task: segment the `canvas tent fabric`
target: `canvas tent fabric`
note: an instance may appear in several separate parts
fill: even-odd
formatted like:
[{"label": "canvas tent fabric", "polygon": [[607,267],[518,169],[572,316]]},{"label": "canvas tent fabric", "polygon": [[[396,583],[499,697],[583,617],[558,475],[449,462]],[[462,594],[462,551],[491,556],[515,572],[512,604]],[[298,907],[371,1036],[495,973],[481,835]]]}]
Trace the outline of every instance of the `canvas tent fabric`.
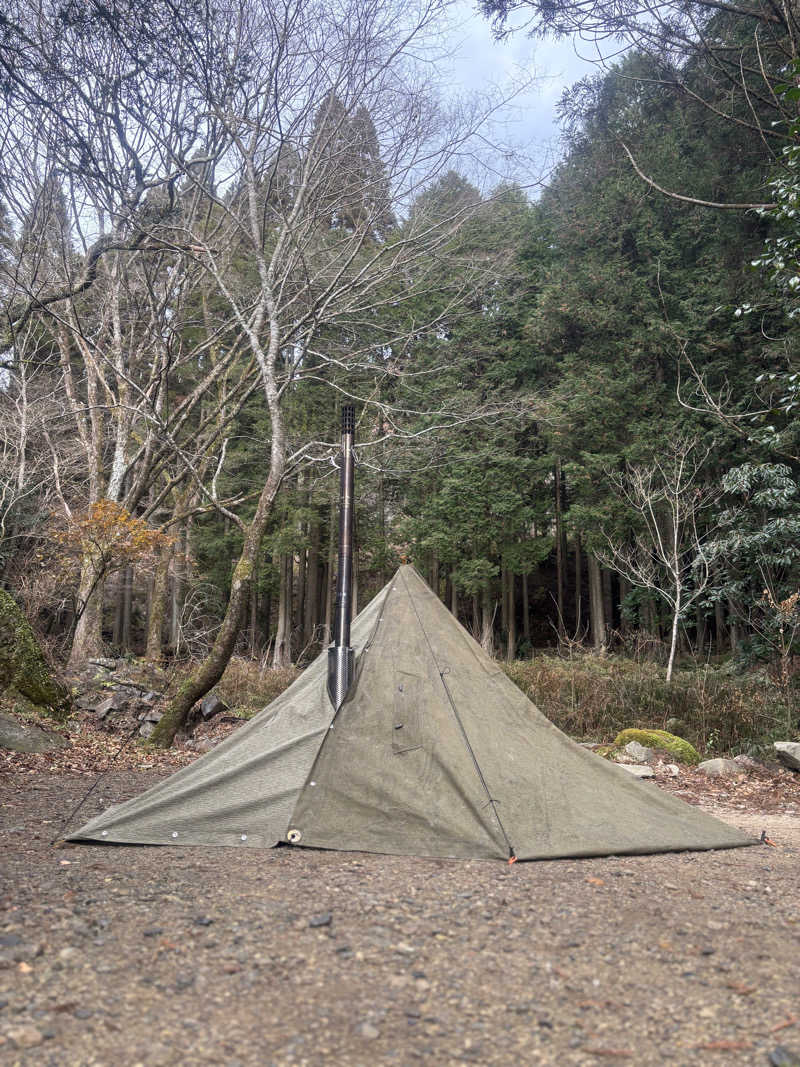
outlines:
[{"label": "canvas tent fabric", "polygon": [[215,749],[136,798],[112,808],[88,823],[70,838],[105,842],[270,847],[284,841],[310,847],[438,857],[543,859],[735,847],[755,842],[738,830],[640,780],[571,741],[540,712],[469,635],[411,566],[404,566],[353,622],[351,640],[356,653],[356,678],[340,711],[335,714],[326,690],[327,652],[318,657],[287,691]]}]

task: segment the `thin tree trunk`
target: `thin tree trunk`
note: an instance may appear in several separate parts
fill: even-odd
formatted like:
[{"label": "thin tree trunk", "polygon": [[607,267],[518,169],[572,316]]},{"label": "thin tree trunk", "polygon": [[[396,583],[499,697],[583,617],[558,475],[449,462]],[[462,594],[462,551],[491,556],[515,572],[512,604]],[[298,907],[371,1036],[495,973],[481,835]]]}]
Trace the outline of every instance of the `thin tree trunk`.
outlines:
[{"label": "thin tree trunk", "polygon": [[319,617],[319,561],[320,527],[318,516],[315,510],[309,524],[309,543],[307,563],[304,627],[305,643],[314,640]]},{"label": "thin tree trunk", "polygon": [[219,681],[232,655],[241,626],[254,563],[282,480],[285,467],[285,435],[280,413],[271,395],[272,434],[270,472],[259,497],[254,516],[246,530],[240,557],[232,577],[231,590],[225,615],[219,628],[212,648],[197,669],[179,688],[168,704],[150,740],[157,747],[169,747],[179,729],[183,727],[193,706]]},{"label": "thin tree trunk", "polygon": [[473,594],[472,599],[472,620],[473,632],[478,638],[480,640],[479,636],[481,632],[480,611],[479,598],[477,594]]},{"label": "thin tree trunk", "polygon": [[565,600],[565,549],[563,526],[562,503],[562,484],[561,461],[558,457],[555,462],[554,471],[555,532],[556,546],[557,590],[558,625],[560,634],[565,628],[564,612]]},{"label": "thin tree trunk", "polygon": [[115,649],[122,650],[123,630],[124,600],[124,569],[117,572],[113,582],[114,594],[114,622],[112,636],[112,644]]},{"label": "thin tree trunk", "polygon": [[587,562],[589,577],[590,616],[592,640],[595,651],[600,652],[605,650],[606,640],[606,624],[605,620],[601,568],[594,554],[590,552],[587,556]]},{"label": "thin tree trunk", "polygon": [[582,622],[583,607],[582,598],[582,547],[580,533],[575,533],[575,551],[574,555],[575,569],[574,601],[575,609],[575,636],[577,640],[580,633]]},{"label": "thin tree trunk", "polygon": [[438,552],[435,548],[432,553],[431,568],[431,586],[438,599],[440,597],[439,580],[439,559]]},{"label": "thin tree trunk", "polygon": [[732,600],[728,600],[729,636],[730,652],[735,652],[739,646],[740,638],[738,620],[736,606]]},{"label": "thin tree trunk", "polygon": [[291,660],[290,634],[291,630],[292,586],[293,555],[289,553],[282,553],[280,564],[280,580],[277,629],[273,653],[273,668],[277,669],[287,667]]},{"label": "thin tree trunk", "polygon": [[719,599],[715,601],[715,645],[717,654],[720,655],[725,651],[726,632],[724,622],[724,614],[722,602]]},{"label": "thin tree trunk", "polygon": [[529,596],[528,574],[526,570],[522,575],[522,599],[523,621],[523,636],[526,641],[530,640],[531,633],[530,628]]},{"label": "thin tree trunk", "polygon": [[169,595],[169,572],[174,546],[172,542],[168,542],[162,548],[156,566],[154,577],[146,639],[145,660],[150,664],[158,666],[163,662],[163,629]]},{"label": "thin tree trunk", "polygon": [[458,592],[455,580],[454,579],[451,573],[450,592],[450,608],[451,612],[456,619],[458,619]]},{"label": "thin tree trunk", "polygon": [[666,678],[667,685],[671,683],[677,646],[677,642],[681,607],[681,591],[679,586],[676,591],[676,602],[674,607],[671,628],[671,635],[670,650],[667,667]]},{"label": "thin tree trunk", "polygon": [[704,656],[704,652],[707,634],[707,621],[705,613],[702,608],[698,606],[695,610],[695,627],[696,631],[695,638],[696,652],[700,657]]},{"label": "thin tree trunk", "polygon": [[494,652],[493,623],[493,617],[489,584],[487,583],[482,590],[481,609],[481,644],[484,650],[488,655],[493,656]]},{"label": "thin tree trunk", "polygon": [[516,658],[516,650],[517,638],[516,629],[515,576],[513,572],[509,569],[507,573],[508,593],[508,633],[506,653],[506,658],[509,663]]},{"label": "thin tree trunk", "polygon": [[500,597],[501,611],[500,626],[501,632],[507,634],[508,630],[508,594],[507,571],[505,563],[501,561],[500,580],[500,585],[501,599]]},{"label": "thin tree trunk", "polygon": [[603,596],[603,604],[607,635],[613,629],[614,623],[614,612],[613,581],[612,572],[606,568],[601,568]]}]

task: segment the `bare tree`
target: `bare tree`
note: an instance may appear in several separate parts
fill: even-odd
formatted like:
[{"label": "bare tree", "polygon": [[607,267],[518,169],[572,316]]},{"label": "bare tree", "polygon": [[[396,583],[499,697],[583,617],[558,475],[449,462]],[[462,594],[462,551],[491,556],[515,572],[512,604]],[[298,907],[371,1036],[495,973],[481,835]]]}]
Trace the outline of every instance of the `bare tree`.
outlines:
[{"label": "bare tree", "polygon": [[719,498],[721,490],[702,481],[703,464],[710,450],[700,450],[696,439],[676,439],[664,451],[664,455],[646,466],[633,466],[621,474],[609,473],[609,479],[618,497],[636,517],[630,536],[623,540],[606,535],[607,551],[599,554],[602,561],[637,587],[650,591],[663,600],[671,611],[671,637],[666,679],[668,684],[672,679],[680,620],[702,595],[710,580],[710,560],[707,548],[713,532],[704,522],[709,509]]}]

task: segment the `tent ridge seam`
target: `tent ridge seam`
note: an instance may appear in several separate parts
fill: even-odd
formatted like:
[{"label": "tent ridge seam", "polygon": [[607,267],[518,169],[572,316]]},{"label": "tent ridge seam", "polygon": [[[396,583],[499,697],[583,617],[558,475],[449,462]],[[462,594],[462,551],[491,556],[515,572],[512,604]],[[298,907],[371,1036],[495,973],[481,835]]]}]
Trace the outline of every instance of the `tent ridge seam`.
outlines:
[{"label": "tent ridge seam", "polygon": [[509,851],[509,856],[513,857],[515,852],[498,812],[495,801],[492,797],[483,773],[460,716],[451,692],[445,679],[446,674],[451,673],[450,667],[440,668],[436,654],[418,611],[404,574],[400,573],[409,599],[429,649],[465,745],[469,753],[483,789],[488,799],[486,807],[491,806],[493,813]]}]

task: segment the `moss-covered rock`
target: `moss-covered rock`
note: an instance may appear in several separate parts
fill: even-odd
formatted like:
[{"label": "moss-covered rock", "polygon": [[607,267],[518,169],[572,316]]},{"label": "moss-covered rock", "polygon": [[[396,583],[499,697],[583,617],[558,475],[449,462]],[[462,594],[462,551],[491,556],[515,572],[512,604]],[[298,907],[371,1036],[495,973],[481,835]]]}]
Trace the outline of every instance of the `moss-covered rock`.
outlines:
[{"label": "moss-covered rock", "polygon": [[60,718],[66,716],[70,705],[68,692],[53,679],[41,649],[30,625],[13,598],[8,592],[0,590],[0,687],[3,691],[12,686],[33,704]]},{"label": "moss-covered rock", "polygon": [[661,730],[625,729],[618,734],[614,742],[614,750],[618,751],[631,741],[636,741],[647,747],[665,750],[671,754],[678,762],[694,765],[700,763],[700,755],[691,744],[678,736]]}]

